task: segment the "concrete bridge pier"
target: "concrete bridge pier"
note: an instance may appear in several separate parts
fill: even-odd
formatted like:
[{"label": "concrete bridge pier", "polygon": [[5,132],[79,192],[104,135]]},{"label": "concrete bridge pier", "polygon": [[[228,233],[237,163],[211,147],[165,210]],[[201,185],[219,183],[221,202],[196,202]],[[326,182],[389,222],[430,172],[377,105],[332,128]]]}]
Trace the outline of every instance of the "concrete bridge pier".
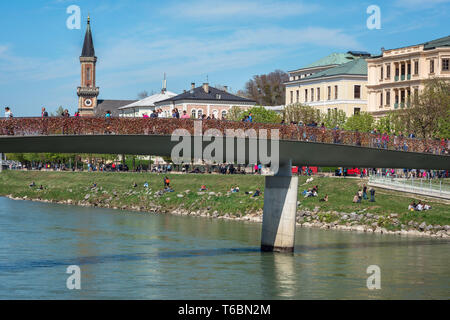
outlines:
[{"label": "concrete bridge pier", "polygon": [[297,206],[298,182],[298,177],[292,177],[292,161],[290,160],[281,164],[278,173],[273,176],[266,176],[265,181],[263,220],[262,231],[261,250],[267,252],[283,252],[290,253],[294,252],[296,216]]}]

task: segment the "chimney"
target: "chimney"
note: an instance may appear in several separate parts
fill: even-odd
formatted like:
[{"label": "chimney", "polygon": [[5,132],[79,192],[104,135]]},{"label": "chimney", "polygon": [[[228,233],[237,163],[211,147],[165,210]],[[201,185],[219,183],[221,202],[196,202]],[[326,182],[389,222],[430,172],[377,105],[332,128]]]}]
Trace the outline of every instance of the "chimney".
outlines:
[{"label": "chimney", "polygon": [[205,93],[209,93],[209,84],[207,83],[203,83],[203,89]]},{"label": "chimney", "polygon": [[191,88],[192,90],[195,89],[195,83],[191,83]]},{"label": "chimney", "polygon": [[227,92],[228,92],[228,86],[224,86],[224,91]]}]

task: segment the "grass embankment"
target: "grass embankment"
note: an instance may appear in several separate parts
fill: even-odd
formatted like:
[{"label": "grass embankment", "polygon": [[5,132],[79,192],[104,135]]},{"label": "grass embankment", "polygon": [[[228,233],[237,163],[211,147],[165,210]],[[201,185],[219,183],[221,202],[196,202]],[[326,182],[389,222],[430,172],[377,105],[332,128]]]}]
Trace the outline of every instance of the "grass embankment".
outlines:
[{"label": "grass embankment", "polygon": [[[157,207],[166,211],[181,209],[191,211],[208,210],[211,214],[216,211],[220,215],[226,214],[240,216],[262,212],[264,191],[264,177],[255,175],[182,175],[178,174],[168,175],[175,192],[159,196],[154,194],[163,189],[163,175],[144,173],[114,173],[32,172],[6,171],[0,174],[0,196],[10,195],[21,198],[63,201],[71,200],[75,203],[87,202],[101,206],[123,208],[137,207],[144,211]],[[406,224],[410,221],[435,225],[450,225],[450,205],[436,200],[425,200],[432,206],[432,210],[421,212],[410,212],[406,209],[412,200],[423,200],[424,197],[376,189],[376,202],[363,201],[360,205],[352,203],[353,195],[368,180],[335,178],[323,178],[315,177],[313,182],[304,185],[308,177],[299,177],[299,210],[315,211],[319,213],[322,221],[329,222],[339,220],[339,216],[328,214],[333,211],[358,214],[371,213],[378,216],[378,224],[392,230],[397,228],[383,219],[391,214],[398,214],[399,225]],[[306,199],[301,195],[302,191],[315,185],[319,185],[319,197]],[[244,191],[254,191],[259,187],[263,193],[262,197],[252,198]],[[232,194],[228,191],[234,186],[239,186],[241,192]],[[203,183],[208,187],[208,191],[200,194],[199,189]],[[326,193],[329,197],[329,202],[318,202]],[[90,189],[94,181],[99,189]],[[37,187],[30,188],[29,184],[34,181]],[[145,182],[149,182],[149,190],[143,187]],[[38,185],[43,185],[45,190],[38,190]],[[132,187],[135,181],[138,187]]]}]

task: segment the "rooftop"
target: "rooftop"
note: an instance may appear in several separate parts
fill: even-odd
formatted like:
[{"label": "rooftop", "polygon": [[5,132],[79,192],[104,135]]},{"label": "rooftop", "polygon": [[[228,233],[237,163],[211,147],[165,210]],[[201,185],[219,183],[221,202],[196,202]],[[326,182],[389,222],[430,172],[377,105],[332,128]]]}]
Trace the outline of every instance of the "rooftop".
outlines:
[{"label": "rooftop", "polygon": [[119,108],[121,110],[130,108],[143,107],[154,107],[156,102],[157,102],[171,98],[176,96],[178,94],[168,91],[164,91],[157,94],[152,95],[136,102],[129,104]]},{"label": "rooftop", "polygon": [[218,89],[208,85],[208,92],[205,92],[204,86],[197,87],[178,95],[165,100],[160,101],[155,104],[159,105],[168,102],[173,102],[183,100],[189,100],[200,101],[198,100],[205,101],[203,100],[210,101],[221,101],[236,102],[251,103],[255,103],[255,101],[245,98],[243,98],[225,91]]},{"label": "rooftop", "polygon": [[356,75],[367,76],[368,73],[367,68],[367,61],[363,58],[356,58],[356,59],[346,63],[340,65],[314,74],[308,77],[304,78],[304,80],[314,79],[333,76],[342,75]]}]

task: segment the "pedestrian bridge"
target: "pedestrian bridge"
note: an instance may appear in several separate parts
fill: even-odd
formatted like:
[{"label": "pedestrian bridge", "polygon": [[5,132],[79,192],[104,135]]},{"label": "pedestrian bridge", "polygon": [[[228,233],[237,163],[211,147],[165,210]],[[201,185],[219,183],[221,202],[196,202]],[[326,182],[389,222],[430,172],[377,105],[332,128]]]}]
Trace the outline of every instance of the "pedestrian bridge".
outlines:
[{"label": "pedestrian bridge", "polygon": [[[36,152],[133,154],[170,156],[182,139],[188,147],[182,151],[190,150],[184,156],[186,161],[202,158],[209,161],[247,163],[264,162],[269,154],[272,161],[276,155],[278,169],[276,174],[265,178],[264,204],[261,247],[262,251],[292,252],[295,244],[295,221],[297,209],[298,178],[291,175],[291,165],[396,168],[406,168],[450,170],[450,160],[447,147],[436,141],[432,141],[345,131],[287,125],[237,122],[214,120],[157,119],[147,119],[59,118],[35,118],[17,119],[0,119],[0,153],[32,153]],[[208,159],[207,147],[216,142],[220,141]],[[218,160],[217,153],[222,153],[222,160]]]},{"label": "pedestrian bridge", "polygon": [[[450,170],[450,156],[442,154],[443,148],[438,141],[389,137],[389,141],[384,143],[381,135],[288,125],[238,122],[214,120],[199,121],[182,119],[151,119],[121,118],[106,120],[102,118],[15,118],[0,120],[0,153],[37,153],[41,152],[64,153],[124,154],[170,156],[174,147],[180,142],[171,138],[176,129],[185,130],[179,134],[191,139],[191,159],[205,154],[196,152],[196,143],[201,145],[202,151],[210,144],[212,139],[206,139],[208,132],[214,131],[218,140],[223,139],[223,162],[262,162],[260,149],[266,145],[268,155],[276,151],[271,143],[274,133],[278,132],[278,151],[280,163],[291,161],[293,165],[358,167],[369,168],[400,168]],[[233,148],[228,148],[225,140],[231,138],[228,130],[234,131]],[[268,138],[267,143],[253,143],[261,139],[264,130]],[[243,143],[245,147],[245,155],[238,147],[239,143]]]}]

